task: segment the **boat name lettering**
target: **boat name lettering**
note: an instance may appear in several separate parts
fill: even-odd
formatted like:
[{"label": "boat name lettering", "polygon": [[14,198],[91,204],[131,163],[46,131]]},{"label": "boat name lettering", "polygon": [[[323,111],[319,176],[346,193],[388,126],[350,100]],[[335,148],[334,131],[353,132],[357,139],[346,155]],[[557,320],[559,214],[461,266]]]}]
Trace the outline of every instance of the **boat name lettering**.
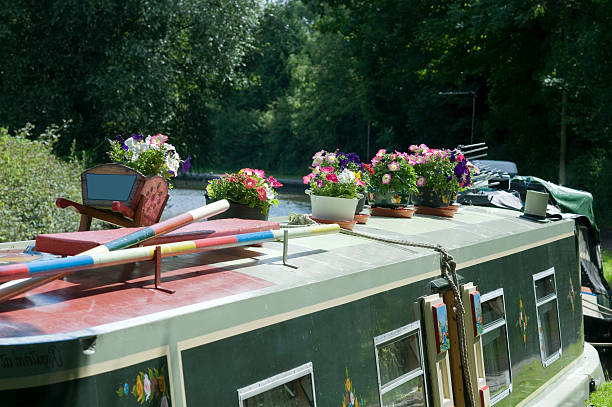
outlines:
[{"label": "boat name lettering", "polygon": [[45,366],[48,368],[57,368],[63,366],[63,358],[61,352],[54,345],[49,346],[46,353],[38,353],[34,351],[30,351],[20,355],[13,354],[12,356],[4,354],[0,354],[0,368],[28,367]]}]

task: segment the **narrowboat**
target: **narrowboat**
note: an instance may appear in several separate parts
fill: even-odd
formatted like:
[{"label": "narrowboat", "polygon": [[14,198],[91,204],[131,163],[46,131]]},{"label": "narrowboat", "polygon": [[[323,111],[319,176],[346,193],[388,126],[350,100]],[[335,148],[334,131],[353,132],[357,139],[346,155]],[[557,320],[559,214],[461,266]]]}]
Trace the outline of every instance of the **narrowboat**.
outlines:
[{"label": "narrowboat", "polygon": [[[574,219],[536,221],[522,217],[520,212],[492,207],[461,206],[452,218],[415,214],[412,218],[372,217],[349,232],[326,234],[259,243],[189,253],[166,258],[80,270],[0,303],[0,400],[8,406],[320,406],[582,406],[604,377],[597,351],[584,340],[579,247]],[[18,262],[30,255],[44,257],[41,240],[0,245],[1,261]],[[45,251],[78,235],[86,241],[97,232],[79,232],[47,236]],[[291,231],[286,218],[258,221],[257,230]],[[190,226],[208,235],[227,219],[194,223]],[[248,229],[248,221],[234,219],[233,234]]]}]

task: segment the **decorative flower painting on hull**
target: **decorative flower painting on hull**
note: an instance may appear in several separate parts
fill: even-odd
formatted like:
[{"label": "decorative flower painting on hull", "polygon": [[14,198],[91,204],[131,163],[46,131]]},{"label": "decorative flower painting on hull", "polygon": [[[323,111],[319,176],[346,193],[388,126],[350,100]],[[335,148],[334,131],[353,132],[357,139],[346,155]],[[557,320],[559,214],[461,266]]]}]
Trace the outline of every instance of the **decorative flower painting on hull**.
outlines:
[{"label": "decorative flower painting on hull", "polygon": [[135,380],[127,381],[120,385],[115,392],[120,400],[136,402],[132,405],[139,405],[155,407],[170,407],[171,405],[167,380],[168,380],[165,364],[160,369],[154,368],[148,368],[143,371],[139,371]]}]

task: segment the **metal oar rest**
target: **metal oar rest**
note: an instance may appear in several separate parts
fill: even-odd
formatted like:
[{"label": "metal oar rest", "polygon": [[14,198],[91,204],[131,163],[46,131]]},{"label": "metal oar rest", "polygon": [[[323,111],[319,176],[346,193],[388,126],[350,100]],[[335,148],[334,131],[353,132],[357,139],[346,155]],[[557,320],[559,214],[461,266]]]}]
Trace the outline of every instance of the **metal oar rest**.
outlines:
[{"label": "metal oar rest", "polygon": [[86,170],[81,174],[82,204],[63,198],[57,198],[56,205],[61,208],[71,208],[81,215],[79,231],[90,230],[92,218],[96,218],[119,226],[128,227],[149,226],[158,222],[168,199],[168,185],[165,179],[159,176],[146,177],[139,172],[120,164],[102,164]]}]

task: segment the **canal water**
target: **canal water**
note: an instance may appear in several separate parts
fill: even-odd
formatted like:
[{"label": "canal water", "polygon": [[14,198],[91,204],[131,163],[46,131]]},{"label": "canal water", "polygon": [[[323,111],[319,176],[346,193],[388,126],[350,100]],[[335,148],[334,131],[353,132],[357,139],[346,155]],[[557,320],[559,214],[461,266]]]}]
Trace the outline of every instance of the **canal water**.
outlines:
[{"label": "canal water", "polygon": [[[175,188],[170,191],[170,196],[162,216],[162,220],[172,217],[198,207],[205,205],[206,202],[203,189],[193,189]],[[305,193],[280,193],[278,197],[279,205],[271,207],[269,217],[287,216],[290,212],[301,213],[310,213],[310,202],[309,198]]]}]

